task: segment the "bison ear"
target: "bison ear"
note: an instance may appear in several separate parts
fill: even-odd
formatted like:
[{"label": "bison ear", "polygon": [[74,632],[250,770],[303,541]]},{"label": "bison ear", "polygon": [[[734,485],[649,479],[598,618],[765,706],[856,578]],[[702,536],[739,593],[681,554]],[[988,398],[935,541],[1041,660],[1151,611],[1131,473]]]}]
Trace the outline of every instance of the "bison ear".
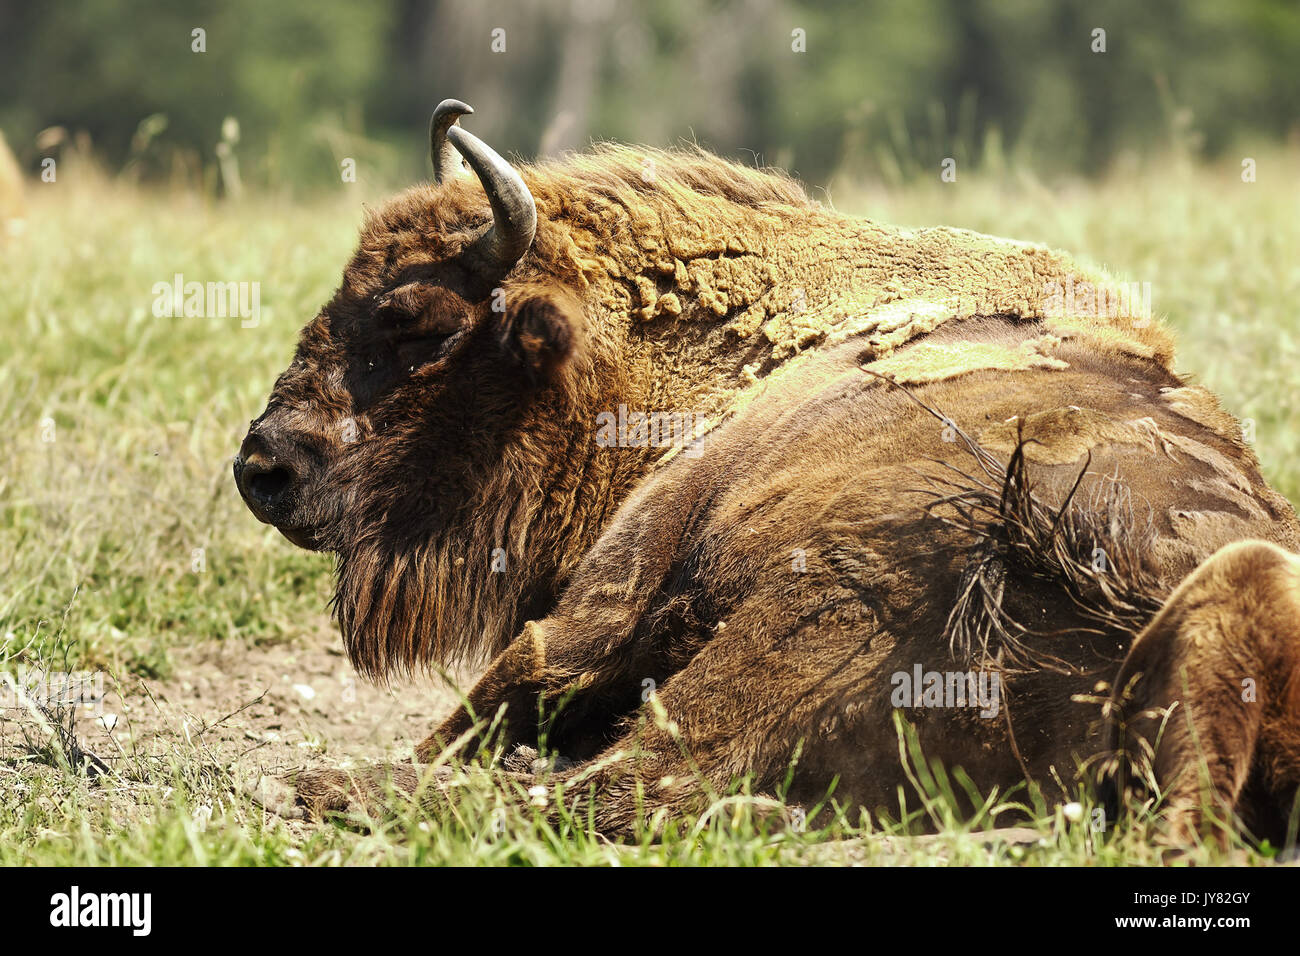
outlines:
[{"label": "bison ear", "polygon": [[548,384],[557,380],[578,348],[581,335],[581,310],[576,300],[566,292],[548,292],[525,294],[512,301],[507,292],[493,303],[494,309],[504,312],[499,328],[499,341],[509,361],[518,365],[531,384]]}]

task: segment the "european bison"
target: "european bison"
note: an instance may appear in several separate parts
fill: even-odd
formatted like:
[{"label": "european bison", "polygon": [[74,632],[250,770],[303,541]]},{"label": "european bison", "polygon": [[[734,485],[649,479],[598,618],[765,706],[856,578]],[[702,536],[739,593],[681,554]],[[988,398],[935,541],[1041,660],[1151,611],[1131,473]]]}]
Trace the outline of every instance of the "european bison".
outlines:
[{"label": "european bison", "polygon": [[[452,746],[473,754],[485,719],[503,716],[502,744],[536,746],[541,713],[549,746],[573,763],[558,774],[571,796],[594,786],[596,827],[626,832],[648,813],[698,808],[706,792],[745,774],[771,792],[793,771],[789,800],[819,801],[896,810],[903,773],[895,713],[914,726],[923,753],[965,771],[981,790],[1032,781],[1068,800],[1081,782],[1163,795],[1172,839],[1183,840],[1220,814],[1276,841],[1294,816],[1300,767],[1300,525],[1291,506],[1265,484],[1238,425],[1209,392],[1174,373],[1171,336],[1104,277],[1046,249],[953,229],[895,229],[821,207],[785,176],[737,166],[707,154],[604,146],[554,163],[514,168],[457,123],[470,107],[446,100],[430,124],[435,183],[410,189],[368,218],[339,290],[311,323],[235,460],[236,483],[252,511],[297,544],[338,554],[336,613],[352,662],[369,676],[493,656],[465,705],[416,749],[423,763]],[[367,797],[379,778],[322,771],[297,776],[298,801],[317,813]],[[419,767],[391,768],[399,786],[413,787]]]}]

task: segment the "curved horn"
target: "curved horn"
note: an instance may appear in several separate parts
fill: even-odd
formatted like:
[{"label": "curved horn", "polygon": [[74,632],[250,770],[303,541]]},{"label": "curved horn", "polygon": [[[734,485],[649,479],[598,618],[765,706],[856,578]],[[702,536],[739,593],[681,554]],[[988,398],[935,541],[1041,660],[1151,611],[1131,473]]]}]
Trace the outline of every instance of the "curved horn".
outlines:
[{"label": "curved horn", "polygon": [[473,108],[457,99],[445,99],[435,109],[430,120],[430,156],[433,168],[435,183],[443,183],[458,167],[458,159],[452,145],[447,142],[447,132],[450,127],[457,124],[460,116],[474,113]]},{"label": "curved horn", "polygon": [[510,270],[527,251],[533,241],[536,225],[536,207],[531,194],[516,170],[498,154],[479,139],[458,126],[448,128],[447,137],[472,168],[482,185],[492,208],[495,223],[474,245],[487,270],[502,275]]}]

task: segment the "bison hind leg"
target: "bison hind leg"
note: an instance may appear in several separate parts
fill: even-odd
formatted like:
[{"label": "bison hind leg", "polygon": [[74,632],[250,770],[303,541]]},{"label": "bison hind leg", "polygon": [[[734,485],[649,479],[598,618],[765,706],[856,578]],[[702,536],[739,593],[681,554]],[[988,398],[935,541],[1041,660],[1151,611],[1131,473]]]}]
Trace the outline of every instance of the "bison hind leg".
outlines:
[{"label": "bison hind leg", "polygon": [[[1187,844],[1216,820],[1241,824],[1258,839],[1295,840],[1296,789],[1300,779],[1300,558],[1272,544],[1254,540],[1229,544],[1208,558],[1181,583],[1133,644],[1116,680],[1107,711],[1121,790],[1153,784],[1164,796],[1171,841]],[[1222,826],[1214,829],[1219,841],[1227,837]]]}]

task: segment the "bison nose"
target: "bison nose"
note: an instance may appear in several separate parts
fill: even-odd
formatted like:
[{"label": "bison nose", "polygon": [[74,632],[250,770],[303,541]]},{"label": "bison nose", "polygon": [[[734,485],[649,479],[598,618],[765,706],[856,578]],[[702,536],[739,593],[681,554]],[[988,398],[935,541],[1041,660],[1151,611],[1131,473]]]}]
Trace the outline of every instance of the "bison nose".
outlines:
[{"label": "bison nose", "polygon": [[294,456],[279,450],[260,435],[250,434],[234,463],[234,476],[240,493],[256,517],[265,522],[277,525],[283,524],[292,508],[293,492],[299,479]]},{"label": "bison nose", "polygon": [[273,510],[282,500],[294,482],[294,474],[288,466],[258,456],[244,460],[239,479],[241,489],[247,498],[268,511]]}]

